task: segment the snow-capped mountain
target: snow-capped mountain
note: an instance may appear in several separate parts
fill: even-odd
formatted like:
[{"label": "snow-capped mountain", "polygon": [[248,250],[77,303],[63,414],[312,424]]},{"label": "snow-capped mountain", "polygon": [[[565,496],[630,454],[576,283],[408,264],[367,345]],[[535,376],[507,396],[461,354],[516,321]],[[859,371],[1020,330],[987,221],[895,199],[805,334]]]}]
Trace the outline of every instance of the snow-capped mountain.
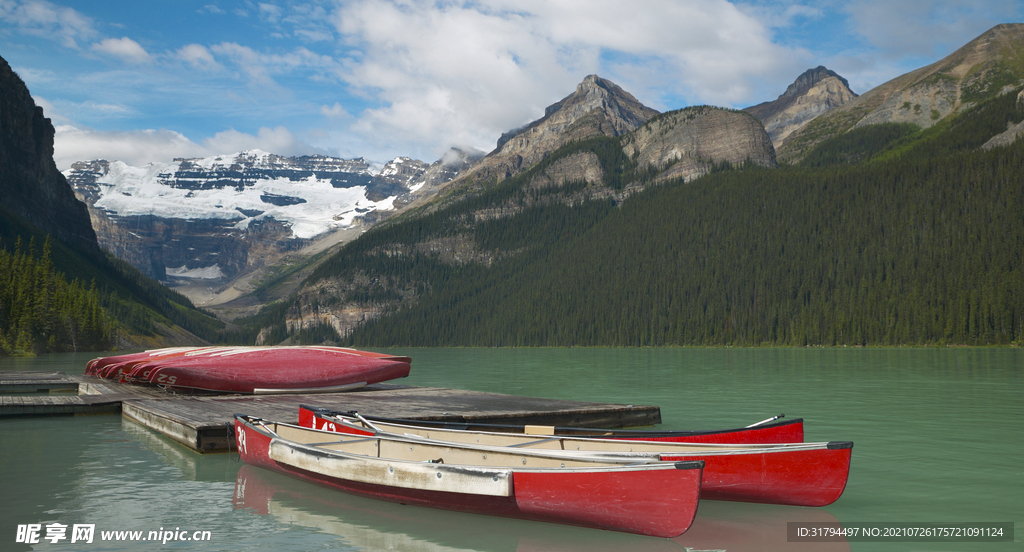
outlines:
[{"label": "snow-capped mountain", "polygon": [[162,280],[173,278],[231,278],[248,268],[261,266],[268,257],[298,248],[327,233],[357,225],[366,214],[393,209],[396,198],[424,186],[430,166],[422,161],[401,157],[376,168],[361,158],[349,160],[324,156],[284,157],[257,150],[227,155],[156,163],[137,168],[118,161],[99,160],[75,163],[64,174],[80,198],[87,203],[101,245],[149,275]]}]

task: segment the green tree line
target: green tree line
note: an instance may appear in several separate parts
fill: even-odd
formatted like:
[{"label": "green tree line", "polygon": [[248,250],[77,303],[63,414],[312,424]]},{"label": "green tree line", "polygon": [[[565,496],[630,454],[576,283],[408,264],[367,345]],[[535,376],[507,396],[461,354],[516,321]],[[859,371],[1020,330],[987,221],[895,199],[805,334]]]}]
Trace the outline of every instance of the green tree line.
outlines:
[{"label": "green tree line", "polygon": [[101,306],[95,282],[88,285],[78,280],[69,280],[61,273],[55,270],[51,257],[51,243],[48,237],[40,252],[36,253],[34,239],[24,248],[19,238],[10,252],[0,247],[0,355],[79,351],[93,351],[110,349],[112,344],[111,324]]}]

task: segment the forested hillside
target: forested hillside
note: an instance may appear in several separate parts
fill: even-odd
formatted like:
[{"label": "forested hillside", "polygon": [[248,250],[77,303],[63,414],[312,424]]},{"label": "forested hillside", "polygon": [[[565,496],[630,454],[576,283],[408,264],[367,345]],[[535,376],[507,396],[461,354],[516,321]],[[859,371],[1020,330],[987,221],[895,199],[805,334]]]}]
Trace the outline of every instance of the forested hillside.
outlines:
[{"label": "forested hillside", "polygon": [[[344,340],[361,346],[459,346],[888,345],[985,344],[1021,343],[1024,323],[1024,141],[986,151],[979,146],[1024,117],[1014,91],[923,131],[908,125],[872,125],[821,143],[800,165],[777,169],[726,167],[690,183],[670,182],[620,200],[594,193],[585,200],[565,200],[589,186],[577,181],[539,190],[528,186],[529,172],[432,215],[373,230],[321,267],[306,284],[320,292],[318,306],[292,304],[291,314],[350,299],[388,305],[391,313],[360,325]],[[555,152],[547,162],[588,149],[600,157],[607,189],[647,176],[607,145],[618,138],[572,144],[573,151]],[[417,244],[459,237],[474,259],[458,261],[417,248]],[[486,205],[514,205],[517,209],[488,219],[478,216]],[[362,282],[345,290],[331,282]]]},{"label": "forested hillside", "polygon": [[59,352],[108,350],[114,347],[134,347],[163,344],[171,333],[175,339],[196,343],[225,340],[224,323],[196,309],[188,299],[143,275],[125,262],[110,256],[100,256],[91,251],[78,251],[40,231],[17,217],[0,208],[0,356]]}]

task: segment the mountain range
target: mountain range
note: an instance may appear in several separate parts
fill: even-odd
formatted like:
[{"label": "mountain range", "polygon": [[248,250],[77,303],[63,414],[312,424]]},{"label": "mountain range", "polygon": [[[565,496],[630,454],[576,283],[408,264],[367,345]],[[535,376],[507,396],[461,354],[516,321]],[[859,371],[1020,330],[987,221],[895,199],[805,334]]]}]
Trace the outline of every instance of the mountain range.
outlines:
[{"label": "mountain range", "polygon": [[[222,303],[221,317],[260,314],[235,320],[240,341],[492,345],[919,343],[931,340],[979,341],[975,321],[957,326],[981,311],[1001,312],[1016,287],[989,283],[981,295],[957,300],[956,286],[942,279],[933,294],[967,305],[967,311],[939,310],[947,330],[919,329],[919,337],[834,313],[836,294],[817,300],[822,285],[850,297],[877,272],[838,272],[841,284],[816,275],[826,255],[808,255],[815,246],[835,253],[835,266],[846,266],[845,257],[873,266],[895,245],[876,245],[877,232],[890,236],[897,219],[921,216],[859,201],[889,192],[861,190],[855,197],[845,175],[862,174],[854,188],[883,181],[873,171],[914,171],[913,162],[943,152],[926,166],[943,166],[948,174],[988,162],[974,158],[990,148],[1000,156],[1015,155],[1024,109],[1014,103],[1024,84],[1024,25],[1000,25],[936,63],[857,96],[844,78],[822,66],[806,71],[776,100],[739,110],[700,105],[659,114],[609,80],[591,74],[534,122],[503,134],[489,154],[453,150],[431,165],[402,157],[376,169],[364,161],[316,157],[287,158],[256,151],[131,168],[117,161],[78,162],[66,176],[88,207],[99,242],[151,275]],[[916,254],[902,254],[898,270],[874,286],[904,297],[904,282],[933,279],[901,264]],[[1000,252],[969,265],[1013,282],[1014,262]],[[936,249],[933,239],[967,207],[956,202],[932,206],[943,225],[922,239]],[[813,305],[794,310],[776,284],[756,284],[769,275],[811,298]],[[1012,312],[1002,330],[989,334],[989,343],[1020,340],[1021,322]],[[892,202],[901,209],[923,204],[913,178]],[[880,227],[852,223],[845,213],[873,212],[887,212]],[[855,251],[813,240],[822,234],[863,240]],[[990,230],[972,219],[960,225],[988,241]],[[747,282],[768,287],[754,293],[729,284]],[[934,269],[946,275],[959,274],[945,259]],[[980,253],[953,244],[960,260]],[[857,300],[875,308],[881,299],[873,294]],[[955,186],[943,177],[933,177],[934,186]],[[822,325],[840,332],[826,335],[812,329]],[[1018,220],[1008,239],[1021,239]],[[960,283],[979,277],[973,272],[960,275]],[[822,218],[839,204],[847,209]],[[895,309],[929,310],[902,304]]]},{"label": "mountain range", "polygon": [[[494,151],[446,185],[438,196],[360,237],[320,264],[295,296],[254,322],[264,343],[288,339],[383,345],[534,345],[831,344],[970,342],[1009,342],[1022,338],[1019,300],[1012,299],[1022,280],[1002,248],[985,257],[935,237],[964,227],[990,244],[993,229],[960,217],[967,204],[923,201],[917,194],[957,187],[948,177],[976,164],[983,144],[1021,123],[1023,111],[1013,102],[1024,83],[1024,68],[1015,64],[1024,48],[1023,25],[1000,25],[942,61],[857,96],[836,73],[820,67],[803,74],[778,100],[739,111],[710,107],[693,107],[658,115],[634,107],[632,119],[620,115],[635,99],[599,77],[587,77],[569,97],[549,107],[541,119],[505,136]],[[869,198],[890,196],[878,171],[915,174],[884,206]],[[898,228],[924,205],[932,205],[922,235]],[[891,325],[877,324],[871,310],[900,297]],[[1013,320],[992,331],[972,317],[985,310]],[[1004,180],[991,185],[1020,202],[1020,186]],[[928,307],[916,302],[923,284],[941,299]],[[806,160],[805,168],[777,169],[776,156],[790,163]],[[967,280],[991,291],[964,297]],[[1018,282],[1008,287],[981,282],[998,276]],[[1020,244],[1024,228],[1011,222],[1011,241]],[[942,103],[938,90],[958,90],[955,101]],[[916,313],[932,313],[933,320],[909,326]],[[871,211],[887,213],[880,226],[858,222],[878,219]],[[844,128],[835,125],[857,112],[860,118]],[[975,209],[1005,211],[994,205],[974,205]],[[944,176],[921,177],[932,170],[946,171]],[[880,236],[902,236],[887,245]],[[900,268],[878,271],[888,261]],[[969,264],[967,274],[952,258]],[[901,260],[885,261],[897,249]]]},{"label": "mountain range", "polygon": [[[75,162],[64,174],[79,199],[85,202],[101,247],[133,265],[148,276],[168,284],[202,305],[218,309],[246,306],[230,313],[249,312],[261,303],[246,296],[295,266],[304,266],[302,273],[291,275],[290,285],[265,298],[281,297],[291,291],[311,268],[306,261],[346,242],[395,213],[421,208],[434,209],[530,168],[561,145],[597,136],[615,137],[627,134],[659,114],[610,81],[591,74],[569,95],[548,107],[541,119],[503,134],[490,154],[452,149],[433,164],[402,157],[376,167],[362,159],[347,160],[322,156],[285,157],[255,150],[206,158],[180,159],[135,168],[119,161],[97,160]],[[688,156],[690,163],[679,163],[665,178],[682,175],[692,178],[709,171],[708,159],[742,161],[748,153],[759,163],[774,164],[774,154],[758,134],[754,153],[729,142],[756,130],[756,120],[710,107],[703,113],[700,133],[687,137],[675,136],[690,151],[650,151],[651,134],[637,135],[633,153],[645,155],[645,165],[666,164],[670,156]],[[773,123],[765,126],[785,135],[850,94],[820,99],[823,79],[837,80],[833,72],[821,68],[804,73],[778,101],[746,110]],[[571,177],[564,164],[552,178]],[[650,128],[666,132],[664,121]],[[594,168],[573,167],[580,174]]]}]

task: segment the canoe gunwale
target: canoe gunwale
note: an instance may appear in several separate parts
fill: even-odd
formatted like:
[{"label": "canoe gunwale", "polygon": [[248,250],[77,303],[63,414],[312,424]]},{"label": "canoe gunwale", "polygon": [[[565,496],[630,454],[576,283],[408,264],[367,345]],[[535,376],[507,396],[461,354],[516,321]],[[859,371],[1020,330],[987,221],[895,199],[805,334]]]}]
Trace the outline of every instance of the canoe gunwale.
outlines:
[{"label": "canoe gunwale", "polygon": [[611,429],[585,428],[566,426],[539,426],[528,424],[496,424],[483,422],[432,420],[428,419],[416,420],[362,414],[356,411],[344,411],[309,405],[300,404],[300,408],[304,408],[317,414],[354,417],[358,414],[369,420],[402,425],[416,425],[438,429],[465,430],[472,428],[476,431],[508,432],[512,431],[523,432],[526,428],[539,427],[550,428],[557,434],[564,433],[568,436],[577,437],[592,437],[627,438],[634,437],[655,438],[678,437],[695,437],[772,429],[803,423],[803,418],[778,419],[772,422],[758,425],[719,430],[671,430]]},{"label": "canoe gunwale", "polygon": [[[681,443],[568,436],[549,436],[487,432],[475,432],[447,429],[406,426],[377,421],[382,426],[397,426],[399,429],[384,429],[372,423],[362,426],[332,415],[329,419],[332,423],[357,431],[368,432],[396,438],[438,443],[447,442],[443,437],[427,437],[407,432],[398,433],[403,430],[438,431],[448,435],[466,434],[470,433],[489,437],[514,439],[518,438],[537,437],[537,440],[510,445],[488,445],[495,447],[508,447],[523,451],[542,450],[552,454],[570,456],[587,455],[644,457],[650,455],[660,456],[699,455],[736,455],[762,453],[806,451],[829,449],[832,443],[849,443],[849,447],[840,448],[852,448],[852,442],[818,442],[777,444]],[[561,449],[529,449],[529,445],[552,444],[558,442]],[[587,449],[586,446],[606,446],[614,450]],[[568,444],[576,444],[576,450],[568,448]],[[478,443],[469,445],[474,447],[485,446]],[[634,451],[629,447],[635,447],[641,450]],[[630,450],[618,450],[622,448],[630,448]]]}]

